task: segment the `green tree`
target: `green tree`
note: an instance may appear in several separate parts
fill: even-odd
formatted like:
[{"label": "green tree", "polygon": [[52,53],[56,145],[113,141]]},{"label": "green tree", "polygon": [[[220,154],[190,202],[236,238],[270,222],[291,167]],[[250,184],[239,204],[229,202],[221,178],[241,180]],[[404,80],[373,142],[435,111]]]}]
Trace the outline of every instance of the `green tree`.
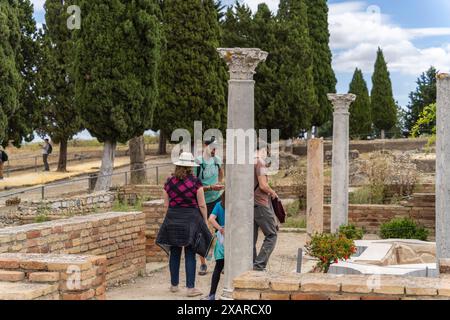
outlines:
[{"label": "green tree", "polygon": [[278,67],[276,71],[276,76],[278,77],[279,89],[274,93],[274,101],[269,112],[273,113],[272,122],[273,127],[281,129],[280,136],[283,138],[297,137],[301,130],[311,128],[312,120],[312,116],[319,107],[314,85],[313,64],[310,38],[308,28],[307,6],[305,0],[281,0],[277,17],[278,23],[278,30],[276,36],[278,40],[274,52],[278,57]]},{"label": "green tree", "polygon": [[351,105],[350,110],[350,135],[353,137],[364,137],[370,134],[372,129],[371,112],[371,107],[369,94],[366,82],[363,75],[362,70],[356,68],[353,77],[352,81],[350,84],[349,92],[357,95],[356,101]]},{"label": "green tree", "polygon": [[164,2],[163,11],[165,47],[162,56],[160,80],[160,102],[157,109],[154,126],[154,130],[160,130],[161,137],[168,137],[172,131],[178,128],[184,128],[193,133],[194,121],[199,120],[203,121],[203,128],[221,128],[225,127],[226,111],[224,81],[226,74],[224,62],[220,58],[217,52],[220,38],[220,29],[215,6],[213,0],[194,0],[186,1],[168,0]]},{"label": "green tree", "polygon": [[73,54],[74,46],[73,33],[67,26],[67,21],[69,17],[67,9],[74,1],[46,0],[45,5],[45,18],[46,22],[43,27],[43,34],[41,38],[42,46],[42,63],[39,71],[42,96],[42,124],[39,130],[41,136],[49,135],[54,143],[59,143],[60,148],[57,171],[62,172],[66,172],[67,162],[67,151],[68,141],[76,134],[83,129],[83,125],[81,115],[81,110],[76,106],[74,97],[75,91],[74,79],[72,73],[74,56]]},{"label": "green tree", "polygon": [[[436,78],[437,70],[432,65],[427,71],[421,74],[421,75],[417,80],[417,87],[415,91],[410,93],[409,98],[410,98],[410,102],[407,107],[407,111],[405,121],[406,130],[410,132],[419,119],[420,115],[426,106],[431,104],[436,103],[436,95],[437,91],[436,86]],[[422,127],[422,132],[426,132],[427,130],[429,134],[433,126],[431,122],[429,127]]]},{"label": "green tree", "polygon": [[251,10],[248,5],[236,1],[234,5],[229,7],[228,8],[225,14],[223,23],[222,24],[223,35],[222,42],[222,47],[250,47],[254,46],[254,40],[252,32],[253,28],[253,19]]},{"label": "green tree", "polygon": [[397,122],[397,109],[393,94],[392,84],[390,79],[390,75],[387,66],[382,50],[379,48],[377,53],[377,57],[375,65],[374,73],[372,77],[372,81],[373,85],[371,93],[371,100],[372,118],[375,128],[380,131],[382,139],[385,137],[385,131],[392,129]]},{"label": "green tree", "polygon": [[20,45],[21,37],[20,26],[18,18],[19,14],[18,4],[16,0],[0,1],[0,141],[1,145],[6,146],[9,142],[8,120],[18,111],[20,104],[20,95],[22,88],[22,81],[19,69],[19,65],[17,58],[20,52]]},{"label": "green tree", "polygon": [[19,148],[24,138],[28,142],[34,139],[34,129],[38,126],[40,117],[40,109],[39,96],[37,84],[37,67],[40,55],[39,46],[37,39],[37,32],[36,23],[33,17],[33,6],[30,0],[17,0],[17,10],[20,33],[20,40],[19,47],[16,53],[16,63],[22,79],[22,84],[19,96],[19,102],[15,111],[8,118],[8,125],[7,140],[12,141],[15,146]]},{"label": "green tree", "polygon": [[[251,47],[256,47],[269,52],[269,56],[265,62],[260,63],[255,78],[256,83],[255,90],[255,125],[257,129],[273,129],[273,123],[276,107],[273,93],[279,91],[280,84],[277,77],[277,71],[280,57],[276,52],[277,38],[276,40],[278,26],[274,16],[266,4],[263,3],[258,6],[258,9],[254,16],[252,27],[250,31],[251,38],[253,41]],[[279,127],[274,128],[279,130]]]},{"label": "green tree", "polygon": [[319,106],[313,117],[312,122],[313,126],[321,126],[332,119],[332,107],[327,97],[327,93],[335,93],[337,81],[332,66],[332,54],[329,45],[330,34],[328,27],[328,6],[326,0],[306,0],[308,8],[308,19],[309,33],[311,40],[311,48],[314,70],[314,85],[318,100]]},{"label": "green tree", "polygon": [[124,143],[133,138],[141,135],[151,127],[152,118],[158,95],[157,84],[157,77],[160,53],[160,12],[157,0],[138,0],[134,1],[116,0],[80,0],[79,2],[83,17],[81,29],[76,31],[77,37],[75,67],[75,89],[77,105],[81,108],[84,124],[91,134],[104,144],[104,151],[100,173],[95,190],[107,190],[111,185],[111,179],[117,142]]}]

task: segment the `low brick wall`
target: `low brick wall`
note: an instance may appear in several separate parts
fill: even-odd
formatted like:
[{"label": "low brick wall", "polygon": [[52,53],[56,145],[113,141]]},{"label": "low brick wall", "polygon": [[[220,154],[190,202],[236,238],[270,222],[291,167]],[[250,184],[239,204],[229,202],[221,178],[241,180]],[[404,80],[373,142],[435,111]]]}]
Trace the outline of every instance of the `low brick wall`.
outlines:
[{"label": "low brick wall", "polygon": [[146,262],[160,262],[168,260],[167,254],[155,243],[157,235],[162,224],[164,220],[166,213],[164,209],[164,204],[163,200],[156,200],[152,201],[143,203],[143,211],[145,215],[146,227],[145,235],[146,237],[145,247],[146,251]]},{"label": "low brick wall", "polygon": [[107,266],[106,279],[108,286],[132,279],[145,271],[145,217],[143,213],[135,212],[128,213],[107,213],[73,217],[73,218],[42,223],[0,229],[0,253],[50,253],[96,255],[104,255],[107,259]]},{"label": "low brick wall", "polygon": [[[384,140],[364,141],[350,141],[350,150],[357,150],[361,153],[367,153],[376,151],[387,150],[407,151],[414,150],[422,150],[428,143],[428,138],[421,138],[413,139],[409,139],[388,139]],[[307,153],[307,149],[306,142],[302,142],[300,143],[296,143],[293,148],[293,154],[301,156],[305,156]],[[324,151],[332,151],[332,141],[324,141]]]},{"label": "low brick wall", "polygon": [[450,278],[446,277],[438,278],[427,278],[396,276],[350,275],[315,274],[269,275],[265,273],[251,271],[234,279],[233,283],[235,289],[233,295],[234,300],[411,300],[434,299],[450,300]]},{"label": "low brick wall", "polygon": [[[367,233],[378,234],[381,225],[395,218],[411,218],[423,226],[430,231],[430,236],[435,237],[435,194],[428,194],[422,193],[420,194],[414,194],[412,200],[402,205],[349,205],[349,214],[348,212],[349,223],[365,229]],[[326,232],[330,232],[331,218],[331,205],[324,205],[324,229]]]},{"label": "low brick wall", "polygon": [[23,300],[105,300],[107,260],[105,256],[46,254],[5,253],[0,255],[0,300],[18,299]]},{"label": "low brick wall", "polygon": [[131,204],[134,204],[138,198],[144,201],[148,201],[154,199],[163,199],[163,185],[128,185],[123,187],[119,187],[118,194],[119,199],[123,202],[127,202]]},{"label": "low brick wall", "polygon": [[34,223],[38,215],[43,215],[50,220],[62,219],[77,215],[88,214],[100,210],[106,211],[112,208],[116,195],[114,192],[99,192],[101,193],[96,193],[78,196],[71,198],[62,198],[37,201],[24,202],[19,205],[13,216],[10,214],[10,219],[16,220],[18,224],[25,224]]}]

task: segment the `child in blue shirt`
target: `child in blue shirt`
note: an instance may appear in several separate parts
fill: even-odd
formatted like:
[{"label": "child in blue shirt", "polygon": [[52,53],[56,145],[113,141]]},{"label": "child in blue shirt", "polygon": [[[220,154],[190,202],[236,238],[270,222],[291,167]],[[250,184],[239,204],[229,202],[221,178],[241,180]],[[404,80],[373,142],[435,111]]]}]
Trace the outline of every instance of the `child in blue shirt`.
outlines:
[{"label": "child in blue shirt", "polygon": [[217,230],[217,237],[215,246],[214,251],[214,256],[216,263],[214,271],[212,277],[210,293],[204,300],[215,300],[216,291],[220,280],[221,274],[224,268],[224,244],[223,242],[225,234],[225,192],[223,192],[221,196],[221,202],[218,202],[214,208],[209,218],[209,221],[213,227]]}]

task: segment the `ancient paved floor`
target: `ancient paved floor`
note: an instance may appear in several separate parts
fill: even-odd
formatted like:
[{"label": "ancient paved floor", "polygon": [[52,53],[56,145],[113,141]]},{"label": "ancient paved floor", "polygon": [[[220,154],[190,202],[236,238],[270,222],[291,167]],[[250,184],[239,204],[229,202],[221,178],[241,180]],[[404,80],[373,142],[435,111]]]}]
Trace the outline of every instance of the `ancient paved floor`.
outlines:
[{"label": "ancient paved floor", "polygon": [[[170,285],[170,275],[167,265],[160,271],[152,273],[145,277],[138,278],[135,282],[116,288],[108,289],[107,296],[107,300],[186,300],[184,283],[185,279],[184,266],[183,262],[180,272],[181,289],[179,293],[174,294],[170,293],[168,289]],[[297,252],[299,247],[303,247],[305,240],[305,234],[293,233],[279,233],[277,246],[271,258],[268,268],[268,272],[281,273],[290,273],[296,271]],[[214,267],[214,261],[208,262],[210,272],[205,276],[197,276],[196,281],[197,287],[205,293],[205,296],[209,291],[211,273]],[[218,292],[222,290],[222,280]],[[261,236],[259,242],[260,246],[263,237]],[[197,300],[200,298],[195,298],[191,300]]]}]

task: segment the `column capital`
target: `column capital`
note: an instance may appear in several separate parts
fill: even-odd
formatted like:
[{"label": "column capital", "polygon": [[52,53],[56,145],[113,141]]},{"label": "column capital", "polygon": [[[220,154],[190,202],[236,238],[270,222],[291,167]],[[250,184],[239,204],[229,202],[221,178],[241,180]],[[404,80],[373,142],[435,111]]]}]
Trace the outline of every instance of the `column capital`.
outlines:
[{"label": "column capital", "polygon": [[229,68],[230,76],[231,79],[240,80],[252,80],[255,73],[256,68],[260,62],[265,61],[268,55],[268,53],[257,48],[218,48],[217,50],[222,58],[225,60]]},{"label": "column capital", "polygon": [[348,112],[351,103],[355,101],[357,96],[353,94],[328,94],[327,96],[333,105],[334,111],[337,112]]}]

